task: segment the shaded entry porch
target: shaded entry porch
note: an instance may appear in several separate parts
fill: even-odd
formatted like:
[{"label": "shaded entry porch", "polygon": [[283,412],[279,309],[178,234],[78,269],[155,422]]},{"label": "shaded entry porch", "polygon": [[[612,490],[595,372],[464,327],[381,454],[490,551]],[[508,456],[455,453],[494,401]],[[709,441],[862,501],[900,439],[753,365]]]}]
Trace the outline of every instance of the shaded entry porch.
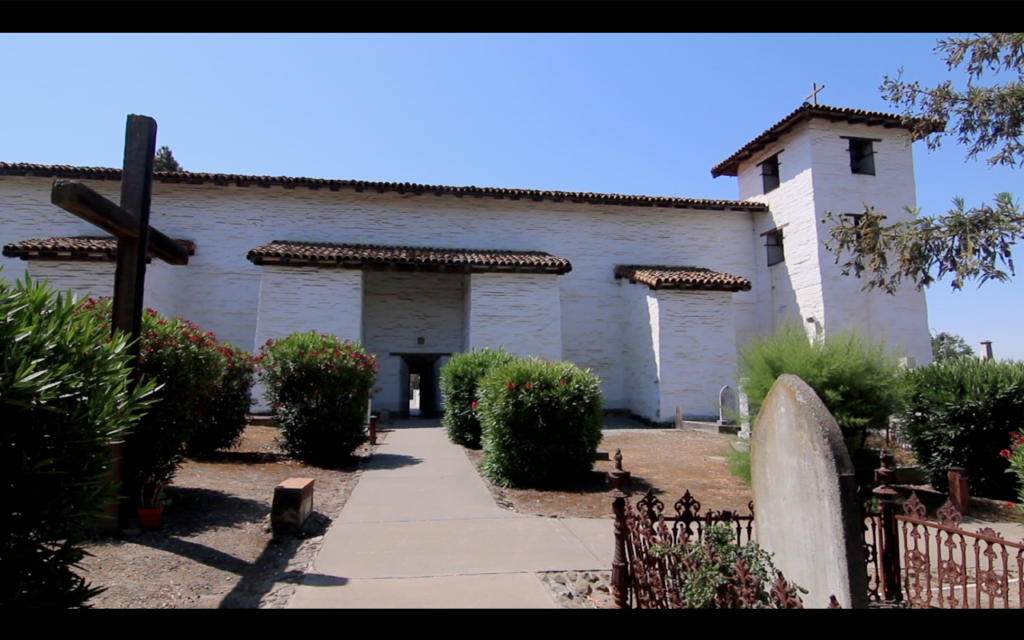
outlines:
[{"label": "shaded entry porch", "polygon": [[[402,400],[397,414],[404,416],[417,415],[421,417],[438,417],[442,411],[439,381],[442,364],[451,353],[389,353],[392,358],[396,356],[401,359],[399,378],[399,396]],[[415,391],[412,386],[419,386]]]}]

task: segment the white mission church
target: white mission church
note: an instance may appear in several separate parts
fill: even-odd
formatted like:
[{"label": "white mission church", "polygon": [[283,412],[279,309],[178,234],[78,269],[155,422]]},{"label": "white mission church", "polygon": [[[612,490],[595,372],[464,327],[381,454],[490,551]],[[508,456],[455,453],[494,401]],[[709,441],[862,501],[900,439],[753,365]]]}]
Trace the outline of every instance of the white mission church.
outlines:
[{"label": "white mission church", "polygon": [[[902,207],[916,204],[912,153],[897,115],[804,104],[711,169],[713,175],[738,177],[739,197],[736,201],[183,172],[154,174],[151,224],[170,237],[188,242],[193,253],[187,266],[170,266],[154,259],[147,268],[145,304],[165,314],[187,318],[226,341],[251,350],[295,331],[314,330],[361,342],[381,363],[374,409],[408,412],[410,374],[420,375],[424,412],[441,410],[437,374],[451,353],[476,347],[503,348],[516,354],[570,360],[601,377],[606,409],[626,409],[653,422],[672,422],[678,405],[686,419],[718,419],[718,390],[733,381],[737,345],[786,321],[799,320],[812,335],[854,325],[918,365],[931,361],[925,294],[909,289],[892,294],[859,291],[862,281],[842,275],[823,245],[829,230],[820,222],[825,211],[855,214],[869,203],[894,221],[908,217]],[[115,202],[119,198],[119,169],[0,163],[0,245],[4,245],[1,276],[9,280],[28,274],[81,296],[112,295],[116,244],[91,225],[49,203],[53,178],[78,179]]]}]

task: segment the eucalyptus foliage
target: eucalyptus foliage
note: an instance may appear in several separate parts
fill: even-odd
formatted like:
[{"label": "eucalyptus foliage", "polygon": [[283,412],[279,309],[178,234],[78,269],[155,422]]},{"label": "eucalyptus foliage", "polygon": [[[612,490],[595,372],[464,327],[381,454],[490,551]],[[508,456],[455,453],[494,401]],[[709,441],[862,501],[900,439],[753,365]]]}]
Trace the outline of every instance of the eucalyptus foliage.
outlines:
[{"label": "eucalyptus foliage", "polygon": [[139,420],[149,401],[152,384],[132,388],[128,379],[126,340],[121,336],[110,338],[110,330],[94,318],[77,315],[71,294],[61,295],[27,277],[13,286],[0,281],[0,410],[2,429],[2,470],[6,513],[0,557],[0,608],[62,608],[82,606],[101,589],[91,586],[73,570],[88,553],[83,549],[84,527],[95,524],[107,504],[115,499],[117,487],[107,480],[111,465],[110,445],[122,441]]},{"label": "eucalyptus foliage", "polygon": [[[842,264],[843,273],[868,274],[865,290],[878,287],[892,294],[905,279],[920,289],[949,274],[952,288],[960,290],[966,281],[1007,281],[1015,272],[1010,248],[1024,236],[1024,213],[1010,192],[996,194],[993,203],[968,208],[962,198],[954,198],[954,207],[945,215],[921,218],[919,209],[907,208],[916,219],[886,225],[885,212],[866,207],[865,215],[858,220],[828,212],[824,221],[833,222],[827,247]],[[909,141],[925,139],[930,149],[938,149],[943,138],[950,135],[967,148],[968,160],[994,151],[987,159],[988,165],[1018,167],[1024,162],[1024,143],[1020,142],[1024,123],[1024,33],[990,33],[938,40],[937,48],[950,71],[962,67],[966,74],[966,85],[959,89],[950,79],[934,87],[922,87],[920,83],[903,81],[902,68],[895,78],[885,76],[880,90],[887,101],[903,110],[905,123],[910,129]],[[985,85],[980,82],[986,74],[1001,74],[1006,83]]]}]

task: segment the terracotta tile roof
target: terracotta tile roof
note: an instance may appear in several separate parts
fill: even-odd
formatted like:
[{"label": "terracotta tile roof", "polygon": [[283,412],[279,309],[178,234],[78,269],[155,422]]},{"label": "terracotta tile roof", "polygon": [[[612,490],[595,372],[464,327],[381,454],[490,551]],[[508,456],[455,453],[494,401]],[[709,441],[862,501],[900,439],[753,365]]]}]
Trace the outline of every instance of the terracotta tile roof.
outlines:
[{"label": "terracotta tile roof", "polygon": [[879,125],[885,128],[911,128],[924,126],[926,131],[943,131],[945,122],[919,119],[904,119],[902,115],[822,105],[812,105],[806,102],[723,161],[711,168],[712,177],[718,177],[722,175],[736,176],[738,164],[766,146],[798,123],[813,118],[818,118],[855,123],[864,123],[870,125]]},{"label": "terracotta tile roof", "polygon": [[256,264],[278,264],[292,266],[333,266],[358,269],[393,269],[401,271],[504,272],[536,272],[564,274],[573,269],[569,261],[543,252],[475,249],[465,249],[297,242],[276,241],[250,250],[246,257]]},{"label": "terracotta tile roof", "polygon": [[[3,247],[2,255],[11,258],[18,257],[24,260],[40,260],[111,261],[116,260],[117,250],[117,240],[111,237],[82,237],[72,237],[37,239],[30,239],[8,244]],[[189,240],[176,240],[185,247],[190,255],[195,254],[195,243]]]},{"label": "terracotta tile roof", "polygon": [[[427,194],[484,197],[515,200],[526,199],[560,202],[565,201],[598,205],[647,206],[669,208],[756,212],[767,211],[767,205],[741,201],[575,192],[476,187],[462,187],[405,183],[307,178],[184,172],[154,172],[154,180],[163,183],[234,185],[239,187],[262,186],[281,186],[285,188],[305,187],[314,190],[323,188],[333,191],[349,189],[359,192],[368,191],[405,193],[419,195]],[[88,180],[120,180],[121,169],[0,162],[0,176],[28,176]]]},{"label": "terracotta tile roof", "polygon": [[616,278],[626,278],[632,281],[648,285],[652,289],[716,290],[721,291],[750,291],[751,283],[748,279],[712,271],[706,268],[685,266],[659,266],[617,265],[614,270]]}]

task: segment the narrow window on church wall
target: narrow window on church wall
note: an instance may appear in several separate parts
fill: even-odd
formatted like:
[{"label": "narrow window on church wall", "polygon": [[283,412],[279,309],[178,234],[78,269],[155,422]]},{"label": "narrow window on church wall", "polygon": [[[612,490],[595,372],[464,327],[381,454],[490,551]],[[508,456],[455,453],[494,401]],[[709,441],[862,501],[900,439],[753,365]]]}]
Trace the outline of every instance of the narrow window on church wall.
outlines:
[{"label": "narrow window on church wall", "polygon": [[783,233],[782,229],[776,229],[765,234],[767,251],[767,267],[784,262]]},{"label": "narrow window on church wall", "polygon": [[[863,214],[846,213],[848,214],[843,214],[843,217],[850,219],[854,228],[859,227],[861,222],[865,215]],[[861,234],[859,231],[855,233],[855,239],[858,243],[861,239]]]},{"label": "narrow window on church wall", "polygon": [[760,164],[762,170],[763,188],[763,192],[767,193],[775,189],[780,186],[779,163],[778,153],[774,155]]},{"label": "narrow window on church wall", "polygon": [[875,175],[875,171],[873,143],[881,141],[874,139],[856,138],[848,137],[849,147],[851,173],[861,175]]}]

